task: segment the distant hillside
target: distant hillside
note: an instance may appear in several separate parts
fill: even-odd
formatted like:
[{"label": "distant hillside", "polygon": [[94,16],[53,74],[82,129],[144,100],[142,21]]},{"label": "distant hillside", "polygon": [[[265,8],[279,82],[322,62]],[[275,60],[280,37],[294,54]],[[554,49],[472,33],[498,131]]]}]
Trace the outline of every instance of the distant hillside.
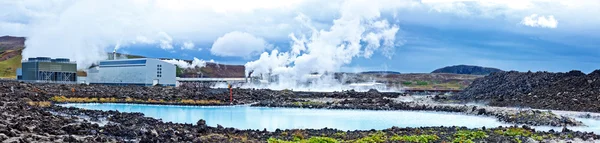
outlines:
[{"label": "distant hillside", "polygon": [[21,54],[24,47],[25,38],[23,37],[4,36],[0,37],[0,77],[7,78],[15,78],[16,76],[16,69],[21,67]]},{"label": "distant hillside", "polygon": [[7,50],[18,50],[24,47],[25,38],[23,37],[4,36],[3,36],[1,37],[0,38],[0,52],[6,51]]},{"label": "distant hillside", "polygon": [[484,67],[468,65],[456,65],[454,66],[449,66],[434,70],[430,73],[445,73],[462,74],[481,75],[487,75],[491,73],[496,72],[502,71],[502,70],[495,68]]},{"label": "distant hillside", "polygon": [[361,72],[361,74],[401,74],[400,72],[390,71],[368,71],[364,72]]}]

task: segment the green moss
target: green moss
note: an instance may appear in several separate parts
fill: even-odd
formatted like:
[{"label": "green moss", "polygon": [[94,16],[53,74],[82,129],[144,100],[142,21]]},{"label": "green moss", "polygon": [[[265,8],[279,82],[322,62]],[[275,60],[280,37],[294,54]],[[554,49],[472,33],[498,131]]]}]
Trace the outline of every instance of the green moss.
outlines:
[{"label": "green moss", "polygon": [[346,136],[346,132],[338,132],[333,135],[336,137],[341,138],[345,138]]},{"label": "green moss", "polygon": [[293,141],[287,141],[279,139],[274,138],[270,138],[266,141],[269,143],[339,143],[339,141],[333,138],[325,137],[312,137],[307,140],[301,139],[296,139]]},{"label": "green moss", "polygon": [[306,102],[295,102],[291,103],[294,104],[296,106],[318,106],[326,104],[322,102],[308,101],[304,101]]},{"label": "green moss", "polygon": [[355,141],[355,143],[382,143],[386,141],[387,139],[384,133],[380,131],[376,133],[374,133],[366,137],[364,137]]},{"label": "green moss", "polygon": [[469,143],[476,139],[483,139],[488,137],[487,133],[483,131],[478,130],[478,131],[461,130],[454,134],[454,138],[453,142],[456,143]]},{"label": "green moss", "polygon": [[424,85],[428,85],[428,82],[424,81],[417,81],[416,84],[417,85],[423,86]]},{"label": "green moss", "polygon": [[412,142],[421,143],[425,143],[432,142],[440,139],[439,138],[437,135],[415,135],[405,136],[407,135],[401,136],[396,136],[398,135],[391,137],[391,139],[389,140],[395,141]]},{"label": "green moss", "polygon": [[21,62],[22,56],[20,55],[18,55],[3,61],[0,61],[0,77],[6,77],[15,78],[16,76],[16,70],[19,68],[21,68]]},{"label": "green moss", "polygon": [[405,81],[401,83],[406,86],[407,86],[412,84],[413,83],[409,81]]},{"label": "green moss", "polygon": [[497,134],[506,136],[517,137],[529,137],[537,141],[541,141],[545,138],[553,138],[553,136],[552,135],[546,136],[547,135],[542,136],[531,132],[531,131],[521,128],[509,128],[505,130],[495,130],[494,133]]}]

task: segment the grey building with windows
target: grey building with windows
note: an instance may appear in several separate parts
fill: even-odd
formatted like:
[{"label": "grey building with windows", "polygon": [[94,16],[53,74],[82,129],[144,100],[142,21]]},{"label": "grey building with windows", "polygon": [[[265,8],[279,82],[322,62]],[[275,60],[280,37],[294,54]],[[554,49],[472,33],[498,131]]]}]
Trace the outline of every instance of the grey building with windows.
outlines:
[{"label": "grey building with windows", "polygon": [[40,82],[63,83],[73,83],[77,81],[77,77],[76,75],[77,69],[77,65],[76,63],[64,58],[60,58],[52,59],[48,57],[38,57],[36,58],[29,58],[22,62],[22,68],[17,70],[17,79],[22,81],[33,82]]},{"label": "grey building with windows", "polygon": [[131,85],[150,86],[155,85],[172,86],[176,86],[176,77],[175,72],[176,70],[174,65],[157,59],[145,58],[139,59],[129,59],[107,60],[99,62],[98,66],[88,69],[86,82],[90,84],[119,85]]}]

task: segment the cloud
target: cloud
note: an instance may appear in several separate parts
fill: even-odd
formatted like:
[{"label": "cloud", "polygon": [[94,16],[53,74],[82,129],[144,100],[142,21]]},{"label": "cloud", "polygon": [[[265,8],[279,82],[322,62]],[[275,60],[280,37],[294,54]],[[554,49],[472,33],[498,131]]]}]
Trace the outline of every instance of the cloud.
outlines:
[{"label": "cloud", "polygon": [[167,34],[163,32],[160,32],[159,35],[160,35],[162,39],[160,39],[160,48],[164,49],[165,50],[169,50],[173,49],[173,44],[172,46],[173,39]]},{"label": "cloud", "polygon": [[558,22],[554,17],[553,15],[545,16],[539,16],[536,14],[532,14],[532,15],[524,17],[520,24],[527,26],[534,27],[549,28],[553,28],[551,29],[557,28]]},{"label": "cloud", "polygon": [[184,42],[181,48],[183,50],[193,50],[195,45],[194,44],[194,43],[187,41],[189,42]]},{"label": "cloud", "polygon": [[[237,0],[216,1],[170,0],[102,0],[101,2],[93,0],[55,0],[51,1],[29,0],[11,1],[7,0],[0,3],[0,33],[28,37],[26,49],[23,53],[24,58],[40,56],[63,57],[77,61],[82,67],[105,58],[105,50],[113,47],[119,43],[121,48],[131,47],[136,44],[149,44],[153,46],[144,46],[168,49],[164,51],[179,50],[172,45],[183,40],[194,41],[195,46],[211,44],[228,33],[239,31],[261,38],[267,43],[300,47],[304,44],[305,49],[299,48],[278,47],[283,53],[296,49],[293,53],[311,53],[306,42],[300,41],[316,41],[312,37],[313,29],[330,31],[336,31],[337,27],[350,26],[339,22],[356,23],[351,19],[341,18],[345,15],[357,14],[359,21],[375,17],[380,21],[386,19],[391,29],[400,22],[412,22],[424,26],[436,26],[444,28],[479,30],[486,30],[490,27],[478,27],[487,25],[499,29],[517,29],[514,24],[523,20],[523,16],[535,13],[542,15],[548,20],[547,14],[561,19],[561,28],[570,34],[582,31],[600,31],[600,19],[588,17],[600,14],[600,2],[588,0],[552,1],[540,0],[508,0],[504,1],[492,0],[384,0],[371,1],[351,0],[294,0],[290,1],[262,0],[249,1]],[[377,51],[389,50],[385,43],[391,40],[380,35],[393,35],[395,30],[384,31],[367,27],[373,29],[367,29],[360,38],[360,42],[367,42],[375,46],[371,48],[356,50],[361,57],[377,56]],[[309,24],[296,20],[300,13]],[[323,32],[319,37],[328,37],[335,32]],[[298,42],[290,42],[291,32],[295,35]],[[404,37],[394,37],[395,45]],[[362,3],[354,6],[350,3]],[[458,18],[448,14],[457,14]],[[377,45],[375,41],[379,41],[379,49]]]},{"label": "cloud", "polygon": [[231,57],[249,57],[260,53],[273,47],[264,40],[264,39],[245,32],[234,31],[226,34],[218,38],[213,44],[210,50],[212,54],[220,56]]}]

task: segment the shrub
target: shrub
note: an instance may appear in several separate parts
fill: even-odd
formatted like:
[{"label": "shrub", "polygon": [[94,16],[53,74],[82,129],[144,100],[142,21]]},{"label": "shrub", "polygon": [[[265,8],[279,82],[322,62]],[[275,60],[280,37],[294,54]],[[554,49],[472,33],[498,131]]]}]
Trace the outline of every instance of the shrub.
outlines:
[{"label": "shrub", "polygon": [[424,143],[433,142],[440,139],[439,138],[437,135],[421,135],[399,136],[396,135],[391,138],[392,141],[398,141],[409,142]]},{"label": "shrub", "polygon": [[44,107],[48,107],[52,105],[52,103],[47,101],[37,101],[39,102],[31,101],[26,102],[29,104],[27,105],[33,106]]},{"label": "shrub", "polygon": [[356,140],[355,143],[382,143],[386,141],[386,138],[384,133],[380,131],[379,132],[372,134],[369,136]]},{"label": "shrub", "polygon": [[486,132],[482,131],[477,131],[461,130],[454,134],[455,139],[452,141],[455,143],[469,143],[476,139],[480,139],[487,138],[487,136]]},{"label": "shrub", "polygon": [[292,141],[287,141],[279,139],[273,138],[272,137],[267,140],[268,143],[338,143],[340,142],[335,139],[327,137],[312,137],[307,140],[301,139],[296,140]]}]

